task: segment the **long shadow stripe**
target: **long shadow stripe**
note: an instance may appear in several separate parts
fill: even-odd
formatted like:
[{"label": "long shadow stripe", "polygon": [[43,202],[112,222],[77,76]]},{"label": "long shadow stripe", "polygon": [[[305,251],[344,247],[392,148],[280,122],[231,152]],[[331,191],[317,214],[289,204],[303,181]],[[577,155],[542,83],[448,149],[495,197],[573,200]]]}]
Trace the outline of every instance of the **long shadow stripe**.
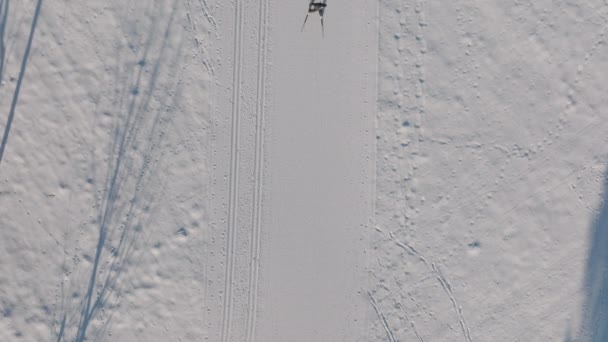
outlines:
[{"label": "long shadow stripe", "polygon": [[2,141],[0,145],[0,165],[3,158],[4,151],[8,140],[9,134],[14,116],[22,82],[25,75],[26,67],[34,36],[35,30],[40,12],[42,4],[42,0],[38,0],[38,1],[33,19],[30,33],[27,46],[24,54],[18,79],[14,93],[9,114]]},{"label": "long shadow stripe", "polygon": [[5,50],[6,52],[4,41],[5,30],[8,17],[9,4],[9,0],[0,0],[0,18],[1,16],[0,23],[0,85],[2,81],[5,62]]}]

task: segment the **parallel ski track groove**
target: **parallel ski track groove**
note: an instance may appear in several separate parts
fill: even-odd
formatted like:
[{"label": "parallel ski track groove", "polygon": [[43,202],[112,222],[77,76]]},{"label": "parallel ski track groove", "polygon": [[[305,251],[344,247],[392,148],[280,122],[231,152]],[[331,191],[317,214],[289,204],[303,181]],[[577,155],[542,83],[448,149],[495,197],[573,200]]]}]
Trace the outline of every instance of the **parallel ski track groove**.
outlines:
[{"label": "parallel ski track groove", "polygon": [[258,60],[257,73],[257,99],[255,155],[255,181],[252,216],[251,248],[250,267],[249,290],[248,316],[246,342],[252,342],[255,338],[256,314],[259,269],[260,247],[260,238],[262,207],[263,169],[264,143],[263,135],[264,131],[265,107],[265,76],[267,56],[267,11],[267,0],[260,0],[259,15]]},{"label": "parallel ski track groove", "polygon": [[224,310],[222,325],[221,341],[224,342],[230,341],[233,299],[232,297],[235,255],[234,251],[236,238],[237,208],[239,179],[238,175],[239,161],[240,106],[242,67],[243,33],[243,25],[242,0],[236,0],[235,5],[234,48],[233,71],[232,117],[231,138],[231,159],[230,164],[229,203],[227,241],[225,282],[223,311]]},{"label": "parallel ski track groove", "polygon": [[390,327],[386,318],[382,312],[380,310],[375,299],[371,293],[372,292],[368,291],[368,295],[372,306],[378,317],[381,321],[389,342],[395,342],[397,341],[394,336],[394,334],[390,328]]}]

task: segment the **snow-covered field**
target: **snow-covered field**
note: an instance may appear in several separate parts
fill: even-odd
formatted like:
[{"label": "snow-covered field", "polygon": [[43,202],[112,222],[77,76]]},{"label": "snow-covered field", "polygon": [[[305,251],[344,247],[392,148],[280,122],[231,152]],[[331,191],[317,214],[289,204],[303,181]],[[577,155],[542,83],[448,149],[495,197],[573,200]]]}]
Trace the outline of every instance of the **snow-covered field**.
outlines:
[{"label": "snow-covered field", "polygon": [[605,0],[549,1],[327,0],[323,35],[318,14],[313,13],[300,33],[309,1],[249,0],[96,0],[86,1],[0,0],[0,341],[209,341],[213,342],[456,341],[608,341],[608,100],[605,81],[608,77],[608,4]]}]

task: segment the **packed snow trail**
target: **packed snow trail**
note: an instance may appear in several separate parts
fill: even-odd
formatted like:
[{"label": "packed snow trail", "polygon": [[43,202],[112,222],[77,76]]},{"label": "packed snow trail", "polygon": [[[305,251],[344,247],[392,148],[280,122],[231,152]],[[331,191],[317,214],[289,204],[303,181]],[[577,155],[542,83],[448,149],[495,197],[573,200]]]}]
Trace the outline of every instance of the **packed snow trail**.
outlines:
[{"label": "packed snow trail", "polygon": [[218,21],[223,23],[220,58],[224,67],[217,76],[221,87],[215,127],[213,155],[215,159],[212,205],[213,216],[209,261],[219,267],[208,268],[213,281],[207,291],[211,309],[207,319],[208,337],[221,341],[365,341],[373,311],[367,296],[369,230],[373,219],[374,128],[376,96],[376,5],[361,1],[332,1],[326,9],[324,38],[318,15],[310,16],[305,31],[299,32],[308,7],[307,1],[287,3],[275,0],[252,2],[240,0],[230,7],[223,7]]},{"label": "packed snow trail", "polygon": [[374,4],[363,1],[331,1],[325,14],[325,34],[323,38],[319,16],[311,16],[303,33],[297,32],[306,12],[306,2],[288,2],[271,0],[270,37],[272,50],[268,56],[272,63],[269,75],[269,108],[267,112],[267,167],[261,254],[258,341],[363,341],[368,328],[364,321],[371,316],[366,291],[366,249],[372,214],[372,190],[374,145],[376,37]]}]

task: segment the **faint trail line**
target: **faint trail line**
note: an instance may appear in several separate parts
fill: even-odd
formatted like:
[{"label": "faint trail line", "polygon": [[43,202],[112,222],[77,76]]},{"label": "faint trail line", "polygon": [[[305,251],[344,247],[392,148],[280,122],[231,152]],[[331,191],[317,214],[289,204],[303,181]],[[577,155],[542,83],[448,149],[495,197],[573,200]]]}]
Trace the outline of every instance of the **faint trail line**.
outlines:
[{"label": "faint trail line", "polygon": [[[496,222],[496,225],[501,225],[507,221],[510,217],[509,215],[514,212],[515,212],[528,202],[532,196],[538,193],[536,190],[531,190],[532,195],[531,195],[524,199],[520,199],[517,204],[513,205],[507,210],[503,212],[492,218],[492,222]],[[565,176],[556,181],[555,184],[550,184],[551,186],[544,187],[539,189],[541,193],[550,193],[562,186],[571,177],[580,173],[588,168],[587,163],[575,169],[570,172]],[[485,222],[489,220],[486,218],[478,222]],[[487,232],[482,235],[484,239],[488,234]],[[501,218],[500,221],[496,219]]]},{"label": "faint trail line", "polygon": [[470,330],[466,323],[465,319],[462,313],[462,308],[457,302],[451,288],[450,284],[433,262],[432,267],[436,274],[439,281],[451,300],[455,311],[458,313],[459,317],[460,324],[467,342],[471,342]]},{"label": "faint trail line", "polygon": [[255,153],[255,180],[253,204],[251,245],[249,291],[248,316],[246,342],[252,342],[255,338],[256,315],[258,280],[259,278],[259,266],[261,237],[260,233],[261,227],[262,205],[262,199],[261,195],[263,184],[264,130],[265,108],[265,78],[267,55],[267,0],[260,0],[259,15],[258,57],[257,78],[257,105]]},{"label": "faint trail line", "polygon": [[226,267],[224,297],[224,312],[222,324],[222,328],[221,341],[226,342],[230,340],[232,313],[232,288],[233,284],[235,255],[234,251],[236,238],[237,209],[239,179],[238,175],[239,161],[240,105],[240,98],[242,70],[243,20],[242,7],[242,1],[238,0],[235,4],[235,37],[234,44],[233,77],[232,116],[231,149],[229,199],[229,205],[227,235]]},{"label": "faint trail line", "polygon": [[[542,193],[550,193],[562,186],[564,186],[565,182],[572,177],[588,170],[590,164],[595,163],[592,161],[572,170],[565,176],[539,189],[539,191],[533,190],[530,195],[524,198],[520,198],[517,203],[509,207],[509,209],[502,212],[497,215],[492,217],[492,219],[486,218],[481,219],[477,224],[484,224],[491,221],[495,225],[499,226],[505,223],[511,218],[511,214],[518,211],[519,209],[528,204],[528,201],[535,195]],[[484,232],[478,238],[482,240],[488,237],[491,231]],[[492,193],[496,190],[491,190],[486,193]]]},{"label": "faint trail line", "polygon": [[[547,273],[548,278],[554,278],[560,271],[560,266],[564,264],[566,260],[573,257],[571,256],[577,252],[577,247],[572,247],[565,250],[562,256],[548,263],[546,269],[554,271],[548,274]],[[523,296],[532,289],[538,288],[537,282],[533,280],[529,280],[510,291],[504,300],[515,300]],[[493,308],[485,308],[483,312],[480,313],[482,318],[474,324],[477,326],[483,326],[487,323],[493,320],[492,315],[502,313],[506,310],[504,306],[497,307],[493,304]]]},{"label": "faint trail line", "polygon": [[[578,68],[573,84],[577,92],[580,84],[581,75],[587,66],[592,60],[594,58],[597,51],[600,48],[604,45],[606,39],[605,37],[608,32],[608,25],[604,25],[602,29],[596,36],[595,42],[593,44],[587,51],[585,54],[583,62],[579,64],[579,68]],[[601,12],[605,12],[606,7],[602,7],[603,11]],[[570,108],[570,106],[567,106],[566,110]],[[603,17],[606,14],[602,14]]]},{"label": "faint trail line", "polygon": [[[372,177],[371,186],[371,212],[372,216],[369,231],[367,247],[369,251],[367,255],[366,264],[369,273],[368,280],[368,288],[371,288],[373,272],[372,260],[377,259],[375,247],[374,231],[377,226],[376,218],[378,215],[377,207],[378,199],[377,185],[378,163],[377,157],[378,151],[378,139],[372,139],[371,153],[372,161],[372,168],[371,173]],[[372,116],[373,122],[373,126],[372,137],[376,137],[379,129],[378,123],[379,119],[379,102],[380,98],[379,93],[379,61],[376,61],[375,66],[374,73],[372,77],[374,81],[374,94],[375,110]],[[382,11],[381,1],[375,2],[375,30],[376,28],[375,56],[380,56],[381,37],[380,22]],[[372,317],[372,313],[366,314],[366,324],[371,327]],[[365,337],[367,341],[371,341],[371,329],[366,329]]]},{"label": "faint trail line", "polygon": [[[491,188],[483,193],[486,194],[498,192],[508,185],[512,185],[523,180],[528,175],[540,169],[553,159],[552,157],[559,151],[563,150],[573,139],[582,135],[589,135],[606,125],[606,121],[596,117],[592,121],[573,133],[570,138],[566,138],[559,143],[551,145],[552,148],[546,150],[546,155],[544,159],[536,160],[528,167],[523,171],[510,177],[506,177],[502,180],[501,184],[490,187]],[[448,207],[442,209],[442,213],[431,219],[420,222],[423,225],[429,225],[438,222],[442,224],[449,222],[452,218],[453,211],[460,208],[473,205],[486,199],[479,196],[480,192],[488,185],[485,184],[468,190],[471,195]]]},{"label": "faint trail line", "polygon": [[31,227],[38,226],[47,233],[47,234],[65,254],[68,254],[68,252],[64,244],[63,244],[43,225],[41,220],[38,218],[35,223],[34,220],[30,212],[26,207],[24,202],[20,199],[18,201],[30,221]]},{"label": "faint trail line", "polygon": [[395,342],[397,341],[394,336],[393,332],[391,330],[385,317],[381,311],[379,309],[376,301],[370,291],[368,291],[368,295],[370,299],[370,301],[374,309],[378,316],[381,320],[383,324],[385,331],[390,342]]},{"label": "faint trail line", "polygon": [[424,63],[424,56],[427,51],[427,45],[424,34],[424,26],[426,25],[424,11],[424,0],[417,0],[415,10],[418,16],[418,36],[416,37],[419,47],[417,55],[417,62],[416,66],[419,72],[418,79],[418,90],[419,94],[417,96],[419,99],[417,114],[418,118],[418,139],[417,146],[420,153],[420,143],[424,138],[423,120],[426,114],[426,102],[425,89],[426,75]]},{"label": "faint trail line", "polygon": [[7,122],[1,144],[0,145],[0,162],[1,164],[4,152],[8,139],[13,119],[14,119],[15,111],[20,91],[21,85],[25,75],[27,63],[33,40],[36,27],[42,4],[42,0],[38,0],[33,19],[27,45],[22,62],[21,67],[13,97],[9,113]]}]

